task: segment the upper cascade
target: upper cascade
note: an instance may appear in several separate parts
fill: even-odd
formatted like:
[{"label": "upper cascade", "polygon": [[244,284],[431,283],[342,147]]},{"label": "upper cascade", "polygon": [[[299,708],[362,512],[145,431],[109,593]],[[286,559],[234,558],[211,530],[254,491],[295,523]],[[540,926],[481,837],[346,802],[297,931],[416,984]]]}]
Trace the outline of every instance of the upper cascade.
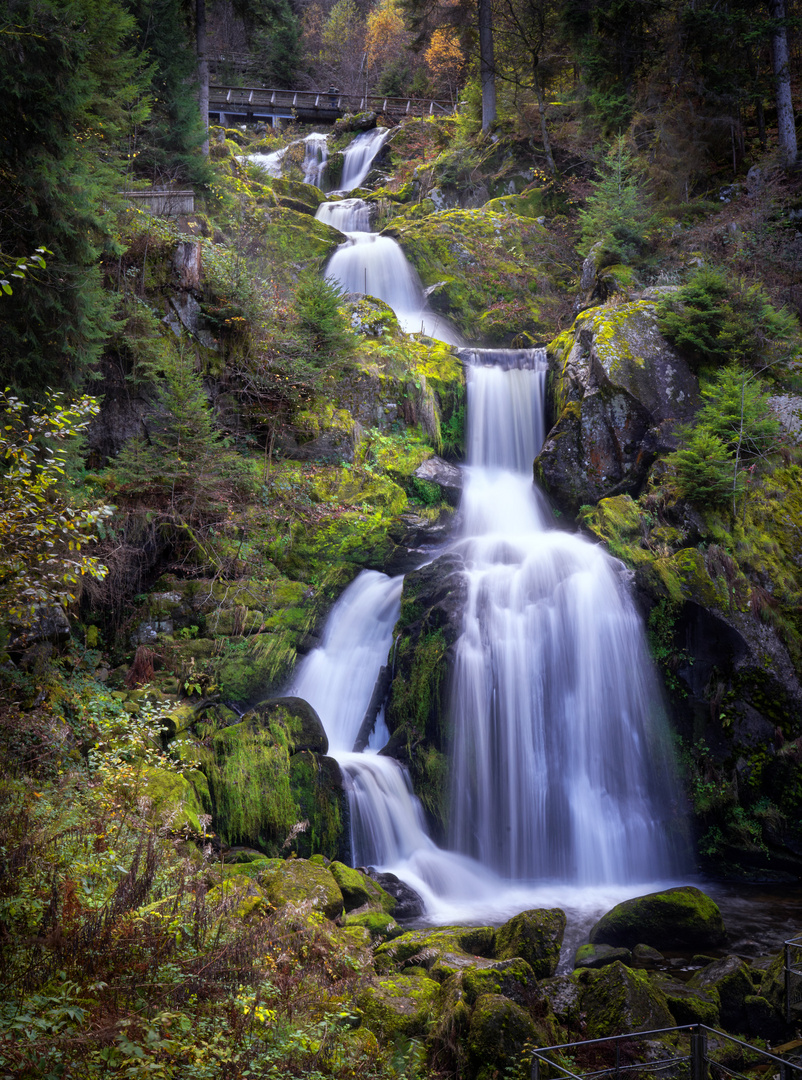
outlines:
[{"label": "upper cascade", "polygon": [[304,144],[304,158],[302,169],[305,182],[322,188],[328,157],[328,134],[313,132],[301,139],[297,140],[278,150],[268,153],[255,153],[248,155],[248,160],[264,168],[272,176],[280,178],[283,174],[283,160],[292,147]]}]

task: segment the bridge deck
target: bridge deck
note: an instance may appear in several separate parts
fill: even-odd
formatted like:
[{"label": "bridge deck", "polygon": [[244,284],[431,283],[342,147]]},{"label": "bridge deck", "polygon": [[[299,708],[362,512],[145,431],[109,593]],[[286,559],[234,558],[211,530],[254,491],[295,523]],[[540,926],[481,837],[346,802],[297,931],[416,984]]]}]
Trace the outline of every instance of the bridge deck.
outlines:
[{"label": "bridge deck", "polygon": [[286,90],[257,87],[234,87],[211,85],[209,99],[209,114],[223,123],[236,119],[251,121],[270,119],[274,123],[283,119],[295,118],[307,122],[332,123],[346,113],[373,111],[398,118],[402,116],[445,115],[454,112],[453,103],[444,100],[374,95],[352,95],[314,91]]}]

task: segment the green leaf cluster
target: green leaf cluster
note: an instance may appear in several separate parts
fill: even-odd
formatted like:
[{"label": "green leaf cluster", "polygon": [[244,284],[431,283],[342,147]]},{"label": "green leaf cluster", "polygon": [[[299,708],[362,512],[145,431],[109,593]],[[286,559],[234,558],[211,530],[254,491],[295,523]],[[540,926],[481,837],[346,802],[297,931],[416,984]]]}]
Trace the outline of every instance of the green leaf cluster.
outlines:
[{"label": "green leaf cluster", "polygon": [[113,508],[105,505],[88,508],[72,506],[63,489],[70,440],[75,438],[98,412],[97,401],[86,396],[71,404],[53,397],[38,405],[28,406],[8,389],[0,393],[0,616],[3,621],[26,627],[35,620],[38,610],[56,605],[65,608],[76,598],[77,586],[84,575],[103,578],[107,568],[84,552],[84,546],[95,541],[102,520],[110,515]]}]

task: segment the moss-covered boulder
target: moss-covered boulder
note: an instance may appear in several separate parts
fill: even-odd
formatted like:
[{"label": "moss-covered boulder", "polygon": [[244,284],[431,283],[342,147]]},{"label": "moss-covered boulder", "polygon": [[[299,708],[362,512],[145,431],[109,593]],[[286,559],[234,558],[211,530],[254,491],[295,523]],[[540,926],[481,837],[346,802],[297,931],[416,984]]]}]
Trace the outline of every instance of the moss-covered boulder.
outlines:
[{"label": "moss-covered boulder", "polygon": [[592,929],[589,938],[591,944],[604,944],[632,948],[642,941],[661,950],[686,948],[702,949],[720,944],[725,936],[725,928],[718,907],[712,899],[695,887],[684,886],[627,900],[618,905],[600,919]]},{"label": "moss-covered boulder", "polygon": [[496,931],[495,954],[500,959],[523,958],[530,964],[537,978],[547,978],[555,973],[557,966],[566,925],[565,911],[555,909],[533,909],[522,912],[510,919]]},{"label": "moss-covered boulder", "polygon": [[353,925],[363,927],[368,931],[372,940],[389,941],[402,935],[405,931],[395,920],[392,916],[381,910],[372,909],[367,911],[361,910],[354,910],[346,916],[346,925]]},{"label": "moss-covered boulder", "polygon": [[560,294],[569,268],[555,255],[562,242],[541,224],[501,208],[502,213],[482,207],[474,209],[445,209],[419,218],[406,215],[395,217],[385,231],[399,242],[427,288],[434,287],[428,300],[433,309],[453,320],[470,339],[490,344],[504,344],[523,334],[529,342],[549,336],[557,325],[558,313],[565,304]]},{"label": "moss-covered boulder", "polygon": [[287,730],[292,754],[305,750],[322,755],[328,754],[328,739],[319,716],[314,708],[305,700],[294,696],[267,699],[253,706],[244,719],[267,726],[278,723]]},{"label": "moss-covered boulder", "polygon": [[581,1007],[587,1018],[587,1036],[591,1038],[630,1031],[649,1030],[671,1027],[674,1022],[664,993],[651,982],[647,973],[630,969],[618,961],[596,970],[583,969],[576,973],[576,978],[581,987]]},{"label": "moss-covered boulder", "polygon": [[579,946],[576,952],[574,960],[574,968],[597,968],[605,966],[619,960],[627,966],[633,966],[632,952],[624,948],[601,944],[595,945],[587,943]]},{"label": "moss-covered boulder", "polygon": [[518,1063],[522,1057],[525,1045],[535,1043],[537,1034],[534,1022],[524,1009],[508,998],[498,994],[485,994],[477,999],[471,1015],[467,1039],[469,1062],[469,1075],[478,1080],[488,1080],[504,1073],[507,1068]]},{"label": "moss-covered boulder", "polygon": [[624,492],[638,493],[659,450],[672,447],[668,433],[677,422],[691,419],[700,401],[697,381],[684,360],[664,339],[657,328],[655,303],[640,300],[629,304],[591,309],[578,317],[571,330],[562,332],[548,348],[554,374],[551,380],[551,412],[555,422],[536,461],[535,476],[562,509],[574,515],[581,506]]},{"label": "moss-covered boulder", "polygon": [[393,941],[382,945],[376,950],[375,959],[377,971],[402,970],[408,966],[422,967],[432,972],[441,982],[456,971],[476,966],[493,967],[495,932],[492,927],[438,927],[428,930],[408,931]]},{"label": "moss-covered boulder", "polygon": [[327,200],[321,189],[313,185],[281,177],[273,177],[270,182],[270,186],[276,198],[276,205],[314,216],[321,203]]},{"label": "moss-covered boulder", "polygon": [[309,903],[332,921],[343,913],[343,897],[335,879],[327,868],[305,859],[275,859],[259,874],[258,882],[269,901],[277,908],[286,905],[298,906]]},{"label": "moss-covered boulder", "polygon": [[389,1044],[398,1043],[404,1039],[425,1038],[430,1024],[436,1015],[439,992],[439,984],[422,974],[409,975],[395,974],[381,977],[373,984],[362,989],[355,995],[354,1002],[363,1015],[363,1024],[375,1033],[382,1043]]},{"label": "moss-covered boulder", "polygon": [[716,994],[719,1000],[719,1009],[721,1022],[725,1029],[731,1032],[747,1032],[748,1022],[745,999],[754,993],[754,987],[747,963],[738,956],[727,956],[708,965],[695,974],[688,983],[691,988],[703,990]]},{"label": "moss-covered boulder", "polygon": [[139,794],[150,801],[154,809],[165,816],[174,831],[185,829],[198,836],[206,832],[199,820],[199,815],[207,814],[211,807],[211,802],[207,780],[202,772],[194,769],[184,773],[158,767],[150,766],[143,769],[140,777]]},{"label": "moss-covered boulder", "polygon": [[660,972],[652,976],[653,983],[664,993],[671,1013],[677,1025],[701,1023],[711,1027],[718,1027],[721,1022],[719,1011],[719,998],[715,989],[706,989],[691,986]]},{"label": "moss-covered boulder", "polygon": [[536,986],[537,978],[530,964],[519,957],[514,959],[498,961],[487,967],[473,966],[461,971],[461,986],[463,997],[467,1004],[471,1005],[480,997],[487,994],[502,995],[524,1006]]},{"label": "moss-covered boulder", "polygon": [[335,861],[330,864],[329,868],[342,892],[346,912],[365,906],[380,910],[391,916],[396,907],[396,901],[375,881],[360,871],[347,866],[341,862]]},{"label": "moss-covered boulder", "polygon": [[340,766],[334,758],[314,754],[308,750],[293,755],[290,760],[290,792],[296,806],[297,820],[304,828],[293,831],[284,842],[281,849],[294,851],[297,855],[308,857],[318,852],[329,858],[350,859],[350,835],[348,827],[348,799]]}]

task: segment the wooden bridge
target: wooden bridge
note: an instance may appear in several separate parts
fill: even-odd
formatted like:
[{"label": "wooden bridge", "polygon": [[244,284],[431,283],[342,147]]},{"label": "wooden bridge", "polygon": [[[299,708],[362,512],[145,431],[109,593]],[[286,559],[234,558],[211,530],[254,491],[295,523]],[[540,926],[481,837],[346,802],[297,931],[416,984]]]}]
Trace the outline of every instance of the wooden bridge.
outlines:
[{"label": "wooden bridge", "polygon": [[234,122],[270,122],[274,127],[293,118],[306,123],[332,124],[344,114],[371,111],[398,119],[405,116],[445,115],[455,112],[453,103],[444,100],[374,95],[353,95],[318,91],[286,90],[257,87],[235,87],[211,85],[209,97],[209,116],[216,119],[224,126]]}]

